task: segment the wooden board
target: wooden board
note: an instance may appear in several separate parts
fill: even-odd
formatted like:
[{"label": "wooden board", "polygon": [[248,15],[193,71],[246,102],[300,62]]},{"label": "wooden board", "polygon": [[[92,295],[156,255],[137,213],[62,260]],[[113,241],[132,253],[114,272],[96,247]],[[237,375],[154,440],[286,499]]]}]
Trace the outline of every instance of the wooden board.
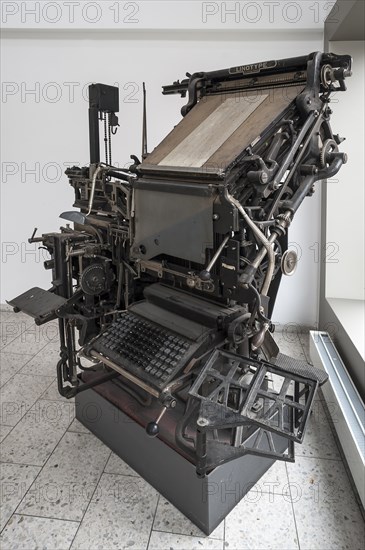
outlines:
[{"label": "wooden board", "polygon": [[302,83],[296,86],[272,88],[271,89],[206,96],[191,110],[145,160],[143,164],[148,165],[188,168],[195,167],[199,169],[212,168],[217,171],[223,170],[233,162],[242,152],[248,146],[258,138],[272,122],[284,112],[304,87]]},{"label": "wooden board", "polygon": [[258,139],[268,126],[286,110],[298,94],[303,90],[304,86],[280,88],[265,91],[268,96],[265,100],[246,120],[207,161],[204,167],[219,168],[223,169],[236,159],[242,152],[245,148]]},{"label": "wooden board", "polygon": [[254,102],[244,101],[240,97],[236,98],[229,97],[224,101],[164,158],[157,164],[167,166],[192,167],[200,167],[204,165],[225,142],[247,119],[259,106],[268,96],[264,95]]}]

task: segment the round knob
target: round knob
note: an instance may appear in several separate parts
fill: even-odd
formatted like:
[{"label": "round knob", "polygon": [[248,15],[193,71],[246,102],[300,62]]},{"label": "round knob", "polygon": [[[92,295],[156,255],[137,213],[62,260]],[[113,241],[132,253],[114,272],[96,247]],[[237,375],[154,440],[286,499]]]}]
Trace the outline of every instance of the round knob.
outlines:
[{"label": "round knob", "polygon": [[211,276],[210,272],[206,270],[202,270],[199,275],[199,276],[202,281],[210,281],[211,277]]},{"label": "round knob", "polygon": [[146,426],[146,431],[149,437],[156,437],[159,433],[159,427],[157,423],[152,421],[153,422],[148,423],[147,428]]}]

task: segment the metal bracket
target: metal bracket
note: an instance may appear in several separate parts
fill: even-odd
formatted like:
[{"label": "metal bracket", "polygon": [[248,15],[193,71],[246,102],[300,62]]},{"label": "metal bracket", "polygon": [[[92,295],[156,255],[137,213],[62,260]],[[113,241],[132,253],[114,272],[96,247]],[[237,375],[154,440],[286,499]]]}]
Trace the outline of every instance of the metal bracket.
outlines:
[{"label": "metal bracket", "polygon": [[[206,364],[194,383],[189,393],[192,398],[200,401],[200,408],[197,423],[198,434],[197,441],[197,470],[200,475],[204,475],[211,468],[245,454],[252,454],[290,461],[294,460],[294,442],[302,443],[311,407],[319,383],[315,376],[310,378],[268,363],[247,358],[222,350],[215,350],[208,359]],[[214,436],[217,430],[241,429],[244,428],[246,437],[234,443],[222,445]],[[288,395],[288,389],[294,384],[293,395]],[[268,387],[270,382],[277,385],[272,389]]]}]

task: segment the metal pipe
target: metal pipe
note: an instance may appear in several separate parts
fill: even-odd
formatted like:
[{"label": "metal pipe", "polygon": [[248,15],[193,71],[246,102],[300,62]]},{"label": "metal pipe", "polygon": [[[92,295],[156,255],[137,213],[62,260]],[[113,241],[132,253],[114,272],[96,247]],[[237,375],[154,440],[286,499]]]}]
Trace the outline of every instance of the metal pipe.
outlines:
[{"label": "metal pipe", "polygon": [[90,215],[92,208],[93,204],[97,178],[99,174],[103,171],[104,171],[104,167],[98,166],[95,171],[93,176],[92,183],[91,191],[89,200],[88,209],[86,216]]},{"label": "metal pipe", "polygon": [[[258,228],[254,222],[248,215],[245,211],[241,204],[226,190],[225,195],[227,199],[232,205],[236,207],[249,227],[251,228],[254,234],[263,245],[268,255],[268,265],[264,283],[260,294],[266,295],[268,291],[273,275],[275,266],[275,258],[274,251],[272,246],[272,242],[266,238],[263,232]],[[253,264],[252,263],[253,267],[258,267]]]},{"label": "metal pipe", "polygon": [[[252,267],[258,268],[261,262],[266,255],[267,251],[266,248],[262,248],[258,253],[255,259],[251,264]],[[267,241],[273,244],[277,238],[277,233],[272,233]]]}]

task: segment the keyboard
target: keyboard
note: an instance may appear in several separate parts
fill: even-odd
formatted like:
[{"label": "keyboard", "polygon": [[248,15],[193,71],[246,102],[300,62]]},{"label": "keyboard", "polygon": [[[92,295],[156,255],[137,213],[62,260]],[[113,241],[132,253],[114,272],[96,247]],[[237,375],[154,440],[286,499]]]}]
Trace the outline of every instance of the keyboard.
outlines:
[{"label": "keyboard", "polygon": [[108,358],[122,368],[130,372],[151,386],[161,391],[188,363],[197,347],[193,341],[187,338],[138,315],[129,311],[121,314],[117,320],[113,322],[101,336],[91,344],[90,349]]}]

